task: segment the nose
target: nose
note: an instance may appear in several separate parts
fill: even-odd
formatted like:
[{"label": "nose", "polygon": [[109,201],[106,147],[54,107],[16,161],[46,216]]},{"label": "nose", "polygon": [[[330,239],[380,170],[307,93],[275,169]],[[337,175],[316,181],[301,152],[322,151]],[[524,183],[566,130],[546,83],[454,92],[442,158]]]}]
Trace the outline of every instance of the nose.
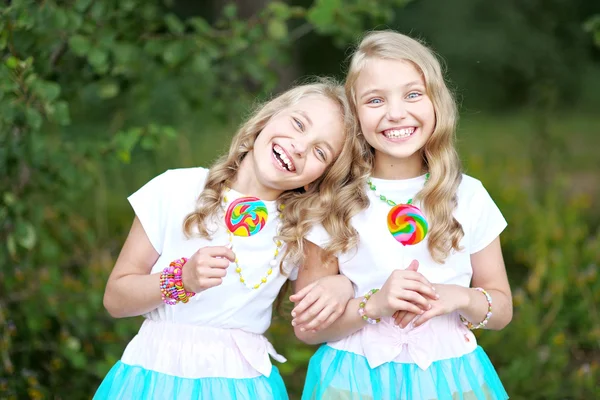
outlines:
[{"label": "nose", "polygon": [[292,141],[291,145],[292,147],[292,151],[301,157],[306,153],[307,145],[303,140],[299,139]]},{"label": "nose", "polygon": [[397,121],[403,119],[407,114],[407,110],[404,104],[400,102],[388,102],[388,106],[386,116],[388,120],[393,121]]}]

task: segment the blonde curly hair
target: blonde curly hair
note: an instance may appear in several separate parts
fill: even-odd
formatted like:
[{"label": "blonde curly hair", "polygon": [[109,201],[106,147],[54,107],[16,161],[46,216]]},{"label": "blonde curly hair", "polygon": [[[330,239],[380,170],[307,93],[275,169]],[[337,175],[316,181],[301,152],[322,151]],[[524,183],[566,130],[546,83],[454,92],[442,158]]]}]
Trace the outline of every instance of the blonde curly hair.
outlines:
[{"label": "blonde curly hair", "polygon": [[[423,75],[428,96],[432,101],[435,112],[435,129],[421,151],[426,166],[430,173],[429,181],[414,199],[421,202],[430,222],[431,229],[428,235],[428,249],[434,260],[442,264],[452,250],[460,250],[459,244],[464,234],[463,228],[452,215],[457,205],[457,191],[462,179],[462,168],[455,146],[455,140],[458,115],[456,103],[445,82],[440,64],[434,53],[427,47],[418,41],[407,36],[393,31],[379,31],[366,34],[351,57],[350,65],[345,84],[346,93],[352,108],[352,112],[357,115],[355,84],[367,61],[375,59],[408,61]],[[370,148],[373,157],[374,148]]]},{"label": "blonde curly hair", "polygon": [[297,86],[281,94],[257,108],[250,118],[241,125],[233,139],[228,153],[220,158],[210,169],[204,188],[197,200],[196,209],[186,217],[182,227],[187,237],[197,236],[209,238],[213,232],[209,232],[207,219],[224,212],[221,201],[223,193],[233,180],[244,158],[252,149],[257,137],[272,117],[308,96],[323,96],[338,105],[344,128],[345,137],[340,155],[328,166],[323,175],[306,187],[283,192],[277,200],[278,205],[285,204],[280,232],[276,238],[286,243],[286,251],[279,268],[283,271],[283,260],[287,260],[294,264],[301,264],[303,260],[303,238],[315,224],[321,224],[331,236],[331,240],[324,250],[324,257],[346,251],[358,243],[358,235],[350,222],[350,217],[369,204],[366,195],[356,197],[356,193],[360,191],[360,187],[366,178],[369,165],[365,157],[369,156],[369,149],[356,135],[356,125],[342,86],[331,79],[319,78],[316,82]]}]

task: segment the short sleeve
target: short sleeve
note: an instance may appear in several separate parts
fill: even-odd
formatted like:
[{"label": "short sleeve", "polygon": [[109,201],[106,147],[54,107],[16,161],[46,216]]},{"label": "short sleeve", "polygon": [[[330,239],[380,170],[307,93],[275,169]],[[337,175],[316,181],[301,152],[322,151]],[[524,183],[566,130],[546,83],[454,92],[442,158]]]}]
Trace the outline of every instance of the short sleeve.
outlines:
[{"label": "short sleeve", "polygon": [[469,251],[471,255],[482,250],[490,244],[495,238],[499,236],[506,227],[507,223],[501,212],[487,191],[479,181],[471,201],[470,210],[472,217],[470,229],[470,240]]},{"label": "short sleeve", "polygon": [[169,200],[166,195],[169,193],[168,186],[170,171],[167,171],[162,174],[155,177],[134,193],[128,197],[128,199],[137,217],[141,223],[152,245],[159,254],[162,253],[166,228],[168,206],[165,202]]},{"label": "short sleeve", "polygon": [[294,281],[297,280],[298,276],[298,271],[299,269],[296,265],[291,271],[288,276],[288,278],[290,281]]},{"label": "short sleeve", "polygon": [[325,248],[331,239],[331,237],[323,226],[319,224],[320,225],[314,225],[305,237],[305,239],[309,241],[322,248]]}]

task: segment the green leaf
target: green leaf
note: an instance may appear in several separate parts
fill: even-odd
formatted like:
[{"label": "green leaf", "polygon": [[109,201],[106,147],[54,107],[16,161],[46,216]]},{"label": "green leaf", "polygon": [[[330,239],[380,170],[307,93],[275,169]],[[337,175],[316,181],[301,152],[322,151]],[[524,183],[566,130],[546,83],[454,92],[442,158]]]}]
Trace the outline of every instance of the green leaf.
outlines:
[{"label": "green leaf", "polygon": [[310,22],[318,28],[327,30],[333,26],[335,22],[335,16],[338,11],[341,11],[342,7],[341,0],[318,0],[314,6],[309,10],[307,17],[308,21]]},{"label": "green leaf", "polygon": [[89,52],[88,56],[88,60],[91,65],[96,68],[99,72],[103,72],[107,70],[108,66],[107,67],[108,54],[103,50],[98,48],[94,48]]},{"label": "green leaf", "polygon": [[184,33],[185,31],[185,26],[178,17],[173,14],[167,14],[165,17],[165,22],[170,32],[176,34],[180,35]]},{"label": "green leaf", "polygon": [[167,64],[173,66],[181,62],[186,55],[184,44],[180,41],[174,41],[176,42],[169,43],[164,50],[163,54],[163,58]]},{"label": "green leaf", "polygon": [[228,19],[234,19],[236,16],[237,12],[237,8],[235,4],[231,3],[230,3],[226,5],[223,10],[223,15]]},{"label": "green leaf", "polygon": [[268,10],[270,10],[273,14],[275,16],[281,19],[286,20],[291,17],[291,11],[290,7],[286,4],[280,1],[274,1],[269,4],[268,5]]},{"label": "green leaf", "polygon": [[82,12],[86,11],[86,10],[89,6],[91,4],[92,0],[76,0],[74,7],[76,11]]},{"label": "green leaf", "polygon": [[81,35],[73,35],[69,40],[69,45],[75,54],[79,56],[84,56],[90,51],[91,44],[88,38]]},{"label": "green leaf", "polygon": [[120,88],[118,84],[114,81],[107,81],[109,82],[105,82],[101,83],[98,92],[100,98],[107,99],[113,98],[119,94]]},{"label": "green leaf", "polygon": [[60,125],[66,126],[70,124],[70,116],[68,103],[65,101],[59,101],[54,104],[54,108],[53,117],[54,121]]},{"label": "green leaf", "polygon": [[281,40],[287,37],[288,31],[287,26],[285,22],[281,20],[276,19],[269,21],[267,30],[270,38],[277,40]]},{"label": "green leaf", "polygon": [[25,111],[27,123],[34,129],[37,130],[42,126],[43,120],[42,115],[35,109],[30,107],[25,110]]},{"label": "green leaf", "polygon": [[122,150],[118,150],[120,151],[117,151],[117,156],[123,163],[128,164],[130,163],[131,159],[131,155],[129,151]]},{"label": "green leaf", "polygon": [[208,33],[212,31],[212,27],[211,26],[205,19],[198,17],[192,17],[186,22],[193,28],[194,28],[197,33],[199,33],[203,34]]},{"label": "green leaf", "polygon": [[61,90],[60,85],[54,82],[37,80],[34,86],[34,91],[38,96],[47,101],[51,102],[58,98],[60,94]]},{"label": "green leaf", "polygon": [[14,205],[17,201],[17,199],[15,195],[13,193],[9,192],[5,192],[3,196],[3,200],[6,205],[10,207],[10,206]]},{"label": "green leaf", "polygon": [[19,59],[11,55],[12,56],[9,56],[5,62],[5,64],[8,68],[12,69],[16,69],[19,64]]},{"label": "green leaf", "polygon": [[8,43],[8,32],[9,31],[0,29],[0,50],[2,50],[6,48]]},{"label": "green leaf", "polygon": [[28,222],[22,222],[17,224],[15,232],[16,238],[17,243],[26,249],[29,250],[33,249],[37,241],[37,237],[36,232],[33,226]]},{"label": "green leaf", "polygon": [[7,242],[6,243],[8,252],[13,259],[15,259],[17,254],[17,247],[15,239],[13,235],[14,234],[9,234],[7,238]]}]

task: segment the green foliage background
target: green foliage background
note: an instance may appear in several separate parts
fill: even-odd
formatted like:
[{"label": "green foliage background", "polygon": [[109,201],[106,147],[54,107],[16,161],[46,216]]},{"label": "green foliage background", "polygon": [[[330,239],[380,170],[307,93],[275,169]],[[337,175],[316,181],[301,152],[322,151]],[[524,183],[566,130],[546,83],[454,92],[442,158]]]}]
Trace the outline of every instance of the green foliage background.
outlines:
[{"label": "green foliage background", "polygon": [[[104,286],[133,217],[124,197],[167,168],[209,164],[225,149],[236,125],[255,101],[284,88],[303,74],[332,74],[342,78],[347,49],[365,29],[389,27],[423,38],[435,47],[448,63],[448,73],[462,103],[460,146],[466,172],[482,180],[508,219],[509,226],[502,240],[515,300],[515,319],[505,331],[479,333],[480,343],[489,353],[512,399],[588,399],[600,397],[600,211],[600,160],[598,156],[600,125],[600,52],[600,6],[597,2],[548,0],[490,2],[481,0],[379,0],[313,0],[252,2],[129,0],[1,1],[0,7],[0,399],[88,399],[139,326],[140,319],[112,320],[101,306]],[[289,362],[280,366],[292,398],[299,398],[308,359],[315,349],[295,341],[287,319],[278,317],[268,333]]]}]

